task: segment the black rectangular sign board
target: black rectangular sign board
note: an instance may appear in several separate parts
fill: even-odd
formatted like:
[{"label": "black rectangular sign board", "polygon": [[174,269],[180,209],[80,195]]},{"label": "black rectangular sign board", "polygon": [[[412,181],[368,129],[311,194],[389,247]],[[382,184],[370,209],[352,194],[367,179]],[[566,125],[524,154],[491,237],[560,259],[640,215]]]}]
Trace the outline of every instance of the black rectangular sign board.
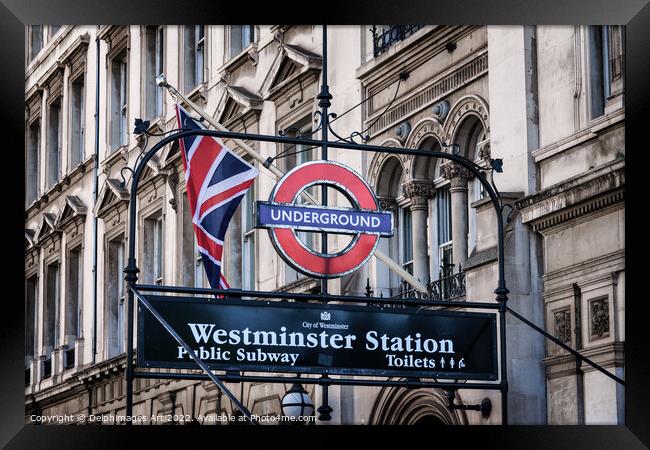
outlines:
[{"label": "black rectangular sign board", "polygon": [[[427,378],[497,380],[496,314],[433,310],[411,307],[398,309],[377,307],[271,301],[196,298],[147,295],[145,297],[197,355],[215,370],[419,377]],[[147,309],[140,305],[138,309],[138,330],[137,363],[139,367],[176,368],[197,369],[196,365],[186,352]]]}]

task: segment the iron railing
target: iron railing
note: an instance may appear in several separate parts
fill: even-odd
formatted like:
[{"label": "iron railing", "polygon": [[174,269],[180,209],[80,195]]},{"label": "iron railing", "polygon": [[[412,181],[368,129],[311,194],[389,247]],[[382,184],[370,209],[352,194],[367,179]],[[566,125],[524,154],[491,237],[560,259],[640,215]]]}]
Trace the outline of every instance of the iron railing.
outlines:
[{"label": "iron railing", "polygon": [[375,57],[383,53],[391,46],[398,42],[403,40],[412,35],[417,31],[424,27],[424,25],[393,25],[379,29],[377,25],[373,25],[371,28],[371,32],[373,37],[373,51]]},{"label": "iron railing", "polygon": [[[439,271],[438,279],[430,282],[426,284],[427,293],[423,293],[414,288],[407,282],[403,281],[396,290],[395,294],[391,293],[390,299],[395,300],[405,300],[412,299],[438,301],[457,301],[462,299],[466,294],[466,289],[465,274],[460,263],[455,274],[454,271],[454,265],[446,266]],[[366,296],[371,297],[374,290],[370,288],[369,280],[368,278],[366,289]],[[403,304],[398,307],[405,307]]]}]

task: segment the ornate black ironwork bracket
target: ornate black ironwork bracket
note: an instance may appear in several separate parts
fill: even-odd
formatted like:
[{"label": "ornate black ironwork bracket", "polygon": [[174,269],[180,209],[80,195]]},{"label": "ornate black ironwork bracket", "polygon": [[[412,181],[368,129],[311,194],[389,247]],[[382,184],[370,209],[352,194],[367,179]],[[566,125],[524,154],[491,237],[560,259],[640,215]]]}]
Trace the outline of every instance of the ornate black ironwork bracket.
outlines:
[{"label": "ornate black ironwork bracket", "polygon": [[128,171],[131,172],[131,177],[133,177],[134,171],[131,167],[127,166],[124,166],[120,171],[120,175],[122,180],[120,184],[122,188],[126,188],[126,186],[127,182],[125,178],[124,171]]},{"label": "ornate black ironwork bracket", "polygon": [[445,390],[448,402],[447,407],[450,410],[463,410],[480,411],[483,418],[487,418],[491,415],[492,407],[491,400],[487,397],[482,400],[480,404],[464,405],[459,405],[454,403],[456,391],[452,389],[446,391]]}]

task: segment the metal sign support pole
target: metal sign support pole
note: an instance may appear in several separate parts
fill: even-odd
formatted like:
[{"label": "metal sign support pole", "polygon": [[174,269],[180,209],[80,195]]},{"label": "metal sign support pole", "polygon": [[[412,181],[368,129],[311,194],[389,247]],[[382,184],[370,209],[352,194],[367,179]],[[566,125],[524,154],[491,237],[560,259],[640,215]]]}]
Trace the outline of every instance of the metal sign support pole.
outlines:
[{"label": "metal sign support pole", "polygon": [[136,295],[140,304],[142,304],[158,321],[173,338],[181,345],[196,364],[204,371],[208,378],[216,384],[220,389],[237,407],[252,424],[257,424],[248,410],[211,370],[206,363],[201,360],[190,347],[169,324],[136,289],[132,287],[130,292]]},{"label": "metal sign support pole", "polygon": [[126,371],[125,375],[126,387],[126,414],[132,416],[133,384],[133,341],[134,301],[132,288],[137,280],[136,251],[135,243],[136,225],[137,189],[140,178],[150,159],[167,144],[187,136],[212,136],[222,138],[239,139],[320,147],[325,146],[342,149],[412,155],[447,159],[460,164],[469,170],[481,183],[489,194],[497,214],[498,238],[498,256],[499,276],[496,299],[504,311],[500,314],[501,382],[503,423],[507,424],[507,364],[505,348],[506,331],[505,322],[505,305],[508,291],[505,285],[503,221],[501,204],[498,195],[483,173],[484,169],[462,157],[453,153],[425,151],[407,148],[398,148],[348,142],[332,142],[332,141],[241,133],[201,129],[202,130],[182,130],[165,137],[156,143],[141,159],[133,174],[131,185],[129,209],[128,256],[127,266],[124,270],[127,287],[127,328]]},{"label": "metal sign support pole", "polygon": [[[330,93],[327,78],[327,72],[328,68],[327,63],[327,25],[322,25],[322,48],[323,54],[321,91],[317,97],[321,110],[320,114],[321,124],[322,153],[321,158],[324,162],[328,160],[328,136],[329,122],[328,109],[331,104],[332,95]],[[322,385],[322,405],[318,408],[319,420],[324,421],[330,421],[332,409],[328,403],[329,398],[328,385]],[[324,255],[328,254],[328,236],[326,232],[321,233],[321,251]],[[328,204],[328,196],[327,185],[323,184],[321,188],[322,204],[326,208]],[[321,278],[321,294],[328,295],[328,278]],[[326,374],[321,378],[327,378]],[[324,299],[322,303],[327,303]]]}]

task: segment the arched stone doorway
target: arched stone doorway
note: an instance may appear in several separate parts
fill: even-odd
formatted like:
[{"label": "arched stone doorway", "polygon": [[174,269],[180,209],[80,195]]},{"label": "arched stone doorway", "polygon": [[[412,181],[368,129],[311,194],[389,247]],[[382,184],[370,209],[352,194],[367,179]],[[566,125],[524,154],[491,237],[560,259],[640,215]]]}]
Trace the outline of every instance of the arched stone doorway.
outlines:
[{"label": "arched stone doorway", "polygon": [[445,425],[445,424],[441,419],[436,416],[432,415],[425,415],[416,420],[413,424],[414,425],[431,426],[438,426]]},{"label": "arched stone doorway", "polygon": [[[380,425],[437,425],[462,425],[467,424],[467,418],[464,411],[460,410],[450,411],[446,405],[447,401],[443,391],[436,389],[411,389],[403,387],[383,387],[379,393],[371,412],[369,423]],[[458,395],[455,402],[460,403]]]}]

